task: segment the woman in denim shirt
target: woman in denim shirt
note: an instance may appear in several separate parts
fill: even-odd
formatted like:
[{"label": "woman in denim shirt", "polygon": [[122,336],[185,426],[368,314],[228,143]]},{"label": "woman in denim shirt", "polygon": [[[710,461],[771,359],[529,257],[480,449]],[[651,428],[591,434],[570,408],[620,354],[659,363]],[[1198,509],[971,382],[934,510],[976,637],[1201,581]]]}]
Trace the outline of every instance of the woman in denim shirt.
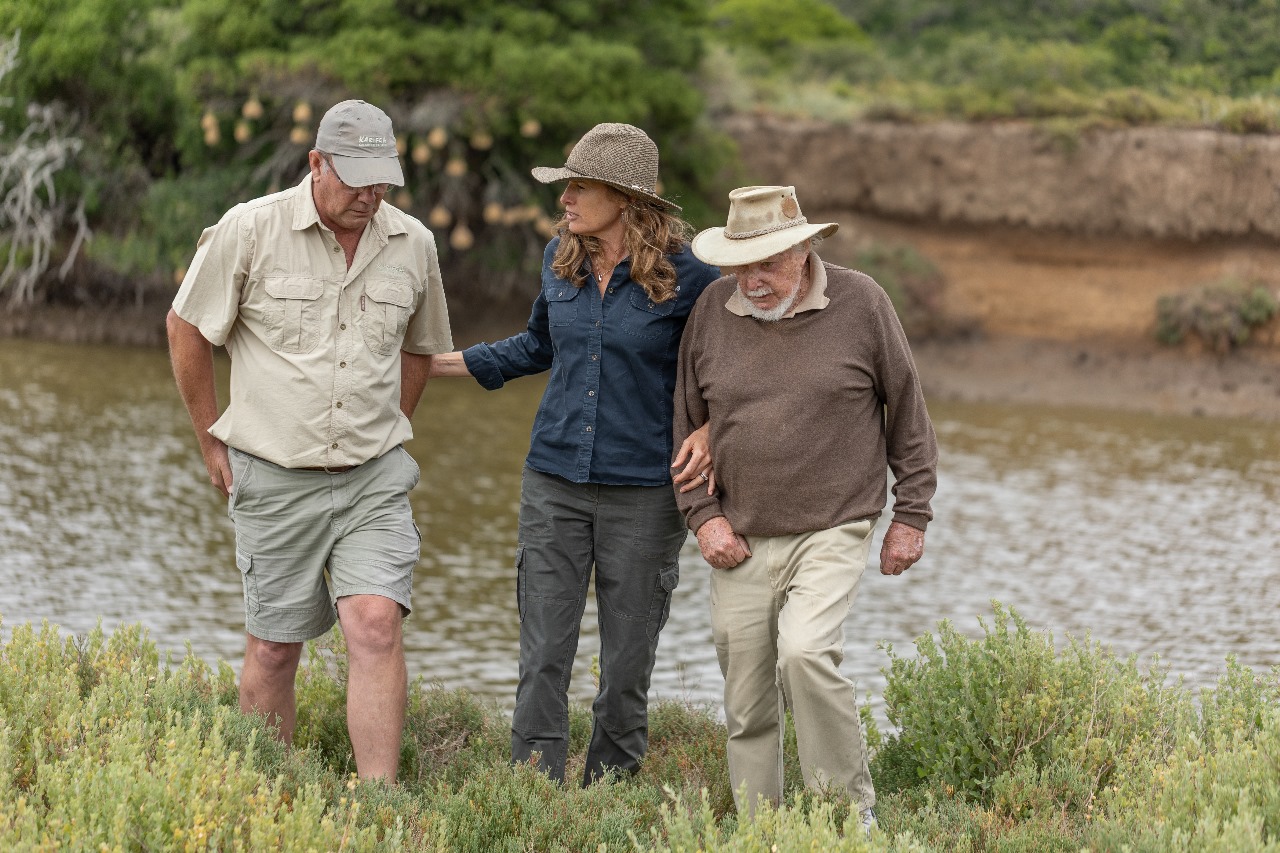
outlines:
[{"label": "woman in denim shirt", "polygon": [[[679,553],[688,533],[675,504],[671,473],[673,396],[680,339],[689,313],[704,288],[719,276],[718,269],[695,259],[688,244],[692,228],[678,216],[679,207],[657,195],[658,150],[647,134],[630,124],[598,124],[573,147],[563,168],[535,167],[533,177],[544,183],[568,181],[560,199],[565,212],[544,254],[540,286],[526,330],[508,339],[433,358],[432,376],[473,376],[484,388],[497,389],[510,379],[551,370],[537,414],[523,476],[516,562],[521,638],[519,683],[512,725],[512,762],[532,761],[554,779],[564,780],[569,731],[567,694],[591,572],[594,566],[601,639],[599,691],[593,705],[594,725],[583,774],[584,786],[608,773],[634,773],[647,750],[647,696],[658,640],[679,575]],[[679,479],[689,489],[709,479],[711,464],[704,435],[695,434],[681,449]]]}]

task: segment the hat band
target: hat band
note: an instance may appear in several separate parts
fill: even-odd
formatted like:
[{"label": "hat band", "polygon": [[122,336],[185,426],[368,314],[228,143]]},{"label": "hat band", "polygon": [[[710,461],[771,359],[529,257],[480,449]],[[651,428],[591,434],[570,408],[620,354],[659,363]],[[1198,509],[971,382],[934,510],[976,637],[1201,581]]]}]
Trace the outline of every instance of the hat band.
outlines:
[{"label": "hat band", "polygon": [[723,232],[725,237],[732,240],[740,240],[753,238],[762,236],[798,226],[807,224],[807,218],[802,216],[795,220],[771,227],[744,232],[729,233],[727,230]]},{"label": "hat band", "polygon": [[656,195],[656,186],[650,187],[635,183],[623,177],[605,175],[596,173],[600,170],[589,167],[585,169],[568,162],[566,162],[564,169],[573,172],[584,179],[600,181],[621,188],[625,188],[648,195]]}]

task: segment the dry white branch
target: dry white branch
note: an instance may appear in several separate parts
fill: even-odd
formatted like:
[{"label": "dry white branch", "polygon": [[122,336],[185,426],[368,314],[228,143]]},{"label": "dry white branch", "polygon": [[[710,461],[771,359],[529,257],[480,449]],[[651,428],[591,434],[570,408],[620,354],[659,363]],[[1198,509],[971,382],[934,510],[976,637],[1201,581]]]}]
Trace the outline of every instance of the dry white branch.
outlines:
[{"label": "dry white branch", "polygon": [[[83,242],[91,236],[84,214],[82,199],[73,204],[58,197],[54,179],[57,173],[71,165],[82,146],[81,140],[68,134],[54,107],[30,103],[26,110],[26,123],[14,139],[0,137],[0,239],[5,245],[5,264],[0,273],[0,294],[8,289],[10,306],[28,303],[34,299],[36,285],[49,267],[54,250],[68,227],[75,228],[70,247],[59,268],[59,276],[66,276]],[[16,66],[20,33],[15,33],[12,38],[0,43],[0,81]]]}]

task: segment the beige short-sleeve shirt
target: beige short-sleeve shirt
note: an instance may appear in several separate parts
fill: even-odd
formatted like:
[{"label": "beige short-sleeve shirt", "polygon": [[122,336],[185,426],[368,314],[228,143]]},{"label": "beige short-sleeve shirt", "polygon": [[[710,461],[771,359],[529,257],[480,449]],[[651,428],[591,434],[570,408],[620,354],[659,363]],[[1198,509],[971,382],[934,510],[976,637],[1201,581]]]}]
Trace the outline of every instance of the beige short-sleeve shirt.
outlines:
[{"label": "beige short-sleeve shirt", "polygon": [[399,409],[401,353],[439,354],[453,349],[434,236],[421,222],[384,202],[363,233],[349,270],[336,236],[319,222],[308,174],[297,187],[233,207],[217,224],[205,230],[173,305],[178,316],[197,327],[212,344],[225,346],[231,359],[230,403],[209,432],[228,445],[286,467],[357,465],[381,455],[412,436],[411,424]]}]

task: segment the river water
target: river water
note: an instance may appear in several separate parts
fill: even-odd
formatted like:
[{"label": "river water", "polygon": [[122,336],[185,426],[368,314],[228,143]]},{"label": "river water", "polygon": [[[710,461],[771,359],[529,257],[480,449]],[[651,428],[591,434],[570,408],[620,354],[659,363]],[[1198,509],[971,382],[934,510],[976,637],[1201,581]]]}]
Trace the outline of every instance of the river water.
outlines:
[{"label": "river water", "polygon": [[[1280,435],[1273,424],[1041,407],[932,403],[941,452],[940,482],[924,560],[902,577],[885,577],[869,567],[847,628],[845,670],[880,713],[888,642],[897,654],[912,655],[916,638],[946,618],[970,636],[981,636],[978,617],[990,617],[992,599],[1013,607],[1035,628],[1092,639],[1148,664],[1155,657],[1194,687],[1212,685],[1230,653],[1261,672],[1280,662],[1280,515]],[[163,351],[49,344],[0,340],[0,629],[6,638],[16,624],[49,620],[69,634],[142,622],[160,648],[239,665],[243,646],[241,589],[224,502],[208,483]],[[520,471],[542,382],[532,377],[488,393],[468,379],[431,382],[414,420],[412,451],[424,473],[411,499],[425,542],[405,633],[410,676],[470,690],[510,708],[516,677],[518,640],[513,564]],[[690,536],[668,626],[662,637],[651,696],[718,706],[722,683],[710,640],[707,567]],[[599,642],[590,604],[571,689],[574,699],[588,702],[593,692],[588,666]]]}]

